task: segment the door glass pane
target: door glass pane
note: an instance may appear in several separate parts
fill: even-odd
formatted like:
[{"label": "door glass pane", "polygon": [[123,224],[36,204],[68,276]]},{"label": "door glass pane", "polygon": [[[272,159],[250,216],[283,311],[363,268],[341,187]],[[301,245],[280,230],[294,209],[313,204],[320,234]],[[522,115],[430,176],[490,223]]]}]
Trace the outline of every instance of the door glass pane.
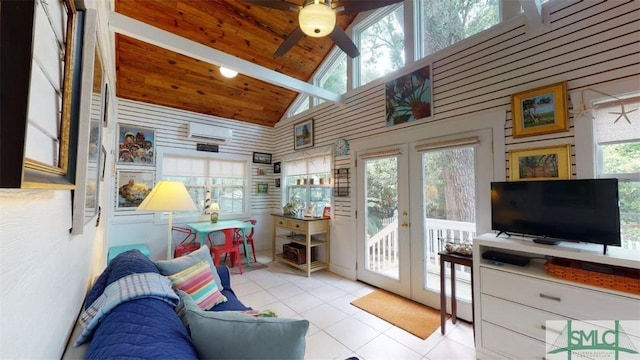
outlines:
[{"label": "door glass pane", "polygon": [[397,211],[398,205],[398,158],[394,156],[383,158],[365,160],[365,201],[366,205],[365,220],[367,231],[367,238],[365,252],[365,269],[398,280],[399,276],[398,217]]},{"label": "door glass pane", "polygon": [[[464,240],[471,241],[475,235],[476,223],[474,152],[473,146],[468,148],[450,149],[422,153],[424,210],[425,221],[424,242],[424,288],[433,291],[440,292],[439,281],[440,276],[438,251],[444,248],[444,243],[447,239]],[[471,299],[470,274],[470,268],[456,265],[456,290],[459,299]],[[446,280],[447,286],[451,282]],[[448,272],[445,276],[449,277]]]}]

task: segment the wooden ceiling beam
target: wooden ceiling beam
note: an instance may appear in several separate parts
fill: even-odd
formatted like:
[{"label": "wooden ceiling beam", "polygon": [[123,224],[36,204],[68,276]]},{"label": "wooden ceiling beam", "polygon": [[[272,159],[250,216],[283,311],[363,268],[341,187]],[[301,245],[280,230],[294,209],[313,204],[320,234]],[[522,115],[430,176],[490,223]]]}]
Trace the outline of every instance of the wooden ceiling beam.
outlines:
[{"label": "wooden ceiling beam", "polygon": [[115,32],[157,46],[212,64],[229,68],[256,79],[277,85],[290,90],[326,100],[338,104],[345,104],[343,96],[313,85],[233,56],[201,44],[118,13],[112,12],[109,19],[110,29]]}]

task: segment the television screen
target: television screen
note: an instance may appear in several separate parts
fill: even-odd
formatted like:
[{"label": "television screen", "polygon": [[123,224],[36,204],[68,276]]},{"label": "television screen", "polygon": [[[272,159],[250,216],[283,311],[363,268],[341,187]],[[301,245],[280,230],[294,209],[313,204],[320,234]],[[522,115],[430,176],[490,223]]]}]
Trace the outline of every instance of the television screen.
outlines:
[{"label": "television screen", "polygon": [[492,230],[510,233],[552,238],[563,240],[621,246],[618,195],[618,179],[583,179],[581,180],[559,180],[500,182],[491,182]]}]

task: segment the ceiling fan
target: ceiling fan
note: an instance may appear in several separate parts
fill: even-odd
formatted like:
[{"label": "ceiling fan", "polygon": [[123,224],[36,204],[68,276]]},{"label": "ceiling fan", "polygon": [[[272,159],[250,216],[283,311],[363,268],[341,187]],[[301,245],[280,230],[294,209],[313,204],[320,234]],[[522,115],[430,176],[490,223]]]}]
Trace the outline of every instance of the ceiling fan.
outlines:
[{"label": "ceiling fan", "polygon": [[279,57],[283,55],[293,47],[303,36],[320,37],[329,36],[335,44],[339,47],[349,56],[354,58],[360,55],[359,50],[343,29],[336,25],[336,15],[349,15],[382,7],[396,3],[403,0],[305,0],[303,7],[283,0],[240,0],[246,3],[287,11],[298,12],[298,25],[287,37],[273,55]]}]

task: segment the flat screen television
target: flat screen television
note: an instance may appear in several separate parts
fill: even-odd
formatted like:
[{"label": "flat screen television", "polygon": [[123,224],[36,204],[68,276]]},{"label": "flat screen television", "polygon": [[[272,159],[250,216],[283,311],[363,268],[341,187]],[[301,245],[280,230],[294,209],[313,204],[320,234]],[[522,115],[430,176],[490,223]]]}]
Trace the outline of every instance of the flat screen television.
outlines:
[{"label": "flat screen television", "polygon": [[500,233],[530,235],[540,237],[533,241],[545,243],[555,243],[559,241],[590,242],[604,245],[605,253],[607,245],[621,246],[618,186],[618,179],[581,179],[577,180],[543,180],[504,182],[491,182],[491,209],[492,229]]}]

